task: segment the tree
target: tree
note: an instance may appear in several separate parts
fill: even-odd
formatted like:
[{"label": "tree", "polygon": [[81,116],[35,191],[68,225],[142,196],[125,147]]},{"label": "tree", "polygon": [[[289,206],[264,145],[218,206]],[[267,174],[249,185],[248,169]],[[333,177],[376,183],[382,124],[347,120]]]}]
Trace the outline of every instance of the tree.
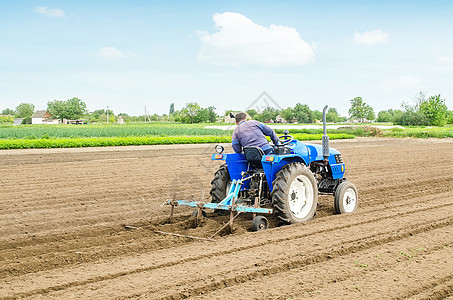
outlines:
[{"label": "tree", "polygon": [[209,119],[209,110],[205,108],[200,108],[197,112],[194,119],[194,123],[200,123],[207,122]]},{"label": "tree", "polygon": [[275,122],[276,117],[278,116],[279,112],[277,109],[270,107],[266,107],[261,114],[255,115],[256,119],[261,122],[267,122],[271,121],[271,120]]},{"label": "tree", "polygon": [[207,108],[208,114],[208,121],[212,123],[215,123],[217,121],[217,117],[218,117],[215,111],[215,107],[213,106],[211,106]]},{"label": "tree", "polygon": [[193,123],[197,120],[195,119],[201,108],[199,104],[195,102],[189,102],[191,103],[187,103],[185,107],[181,110],[181,118],[182,122],[187,123]]},{"label": "tree", "polygon": [[0,113],[3,115],[15,115],[15,111],[11,109],[7,108],[5,109]]},{"label": "tree", "polygon": [[255,109],[254,109],[250,109],[246,111],[247,113],[247,115],[248,113],[253,120],[254,118],[258,113]]},{"label": "tree", "polygon": [[369,105],[364,102],[362,98],[363,97],[356,97],[350,100],[351,104],[351,107],[348,112],[352,118],[357,120],[364,123],[365,119],[370,120],[370,121],[375,119],[375,116],[373,108]]},{"label": "tree", "polygon": [[404,112],[400,115],[396,117],[394,123],[399,125],[418,126],[422,126],[427,124],[428,120],[424,114],[411,110],[409,110]]},{"label": "tree", "polygon": [[453,111],[447,111],[446,122],[448,124],[453,124]]},{"label": "tree", "polygon": [[338,120],[339,116],[336,108],[330,107],[332,108],[329,108],[326,114],[326,122],[334,123],[338,122]]},{"label": "tree", "polygon": [[290,107],[288,107],[280,112],[280,116],[288,122],[291,122],[294,118],[294,112],[292,108]]},{"label": "tree", "polygon": [[174,103],[172,103],[170,104],[169,115],[175,114],[174,113],[175,109],[174,108]]},{"label": "tree", "polygon": [[419,92],[416,96],[414,100],[415,104],[413,105],[407,102],[402,102],[401,106],[403,107],[404,112],[399,115],[395,118],[394,123],[399,125],[418,126],[428,125],[428,120],[424,114],[419,112],[419,106],[424,100],[425,102],[425,97],[423,92]]},{"label": "tree", "polygon": [[445,103],[445,99],[441,99],[439,95],[432,96],[425,100],[419,103],[419,112],[424,114],[428,120],[429,125],[440,126],[444,126],[448,109]]},{"label": "tree", "polygon": [[305,104],[297,103],[295,107],[294,108],[294,115],[297,119],[297,122],[300,123],[313,123],[314,121],[314,113],[310,110],[309,106]]},{"label": "tree", "polygon": [[391,113],[387,110],[383,110],[385,111],[380,111],[378,114],[377,122],[381,122],[388,123],[393,122],[393,117]]},{"label": "tree", "polygon": [[387,110],[379,111],[377,121],[378,122],[394,123],[396,119],[397,118],[403,113],[401,110],[397,110],[389,109]]},{"label": "tree", "polygon": [[[92,112],[93,119],[94,118],[96,120],[101,120],[101,116],[106,115],[106,110],[102,109],[98,109]],[[110,115],[110,112],[109,113]]]},{"label": "tree", "polygon": [[78,98],[74,98],[64,101],[56,100],[47,102],[47,108],[52,115],[60,119],[79,119],[87,113],[86,104]]},{"label": "tree", "polygon": [[314,110],[312,111],[313,115],[313,123],[315,120],[319,120],[321,121],[323,117],[323,113],[322,112],[317,110]]},{"label": "tree", "polygon": [[66,118],[65,115],[66,108],[64,102],[65,101],[55,100],[53,101],[49,101],[47,104],[47,110],[55,117],[59,119],[63,119]]},{"label": "tree", "polygon": [[35,108],[34,104],[28,103],[22,103],[18,105],[15,110],[16,112],[15,116],[18,118],[31,118],[31,117],[34,113]]},{"label": "tree", "polygon": [[224,116],[230,116],[228,115],[234,111],[232,110],[226,110]]},{"label": "tree", "polygon": [[369,120],[370,121],[376,120],[375,119],[375,115],[374,110],[370,105],[366,105],[365,110],[365,119]]},{"label": "tree", "polygon": [[66,102],[67,110],[67,119],[78,119],[84,116],[87,112],[86,104],[82,101],[79,99],[74,97],[74,98],[64,101]]}]

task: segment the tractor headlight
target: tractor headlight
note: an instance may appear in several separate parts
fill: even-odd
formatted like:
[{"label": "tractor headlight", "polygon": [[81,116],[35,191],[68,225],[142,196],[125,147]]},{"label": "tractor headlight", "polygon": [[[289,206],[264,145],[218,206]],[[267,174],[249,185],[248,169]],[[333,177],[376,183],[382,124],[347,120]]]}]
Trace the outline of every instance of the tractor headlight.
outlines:
[{"label": "tractor headlight", "polygon": [[335,159],[337,164],[342,163],[343,163],[343,161],[341,155],[342,154],[337,154],[336,156],[335,154]]},{"label": "tractor headlight", "polygon": [[216,145],[215,147],[215,151],[219,154],[223,153],[224,149],[225,148],[221,145]]}]

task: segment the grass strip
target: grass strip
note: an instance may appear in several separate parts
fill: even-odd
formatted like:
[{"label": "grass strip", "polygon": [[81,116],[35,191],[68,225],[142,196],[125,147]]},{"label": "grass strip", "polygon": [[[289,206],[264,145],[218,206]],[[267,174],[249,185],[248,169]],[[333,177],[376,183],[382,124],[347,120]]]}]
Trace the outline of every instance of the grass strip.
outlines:
[{"label": "grass strip", "polygon": [[449,127],[436,127],[432,128],[410,128],[402,129],[396,128],[388,130],[383,130],[383,136],[387,137],[404,138],[453,138],[453,128]]}]

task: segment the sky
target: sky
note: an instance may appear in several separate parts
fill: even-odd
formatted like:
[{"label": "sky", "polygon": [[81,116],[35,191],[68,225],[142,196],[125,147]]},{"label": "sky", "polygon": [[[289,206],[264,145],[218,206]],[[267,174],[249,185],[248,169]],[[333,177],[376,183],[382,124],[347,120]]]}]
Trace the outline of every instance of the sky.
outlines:
[{"label": "sky", "polygon": [[311,109],[321,110],[324,105],[337,108],[341,115],[347,116],[351,98],[359,96],[376,110],[399,109],[402,102],[411,102],[420,90],[428,96],[440,94],[449,108],[453,110],[453,1],[196,1],[38,1],[32,0],[14,1],[0,0],[0,109],[13,108],[23,102],[34,103],[37,109],[46,109],[48,101],[65,100],[76,97],[84,101],[90,111],[108,107],[116,113],[143,115],[145,106],[151,114],[167,114],[171,103],[179,110],[188,102],[197,102],[203,107],[214,106],[221,115],[226,109],[243,110],[252,107],[261,110],[266,104],[256,98],[265,90],[275,102],[266,101],[279,108],[294,107],[297,103],[308,104]]}]

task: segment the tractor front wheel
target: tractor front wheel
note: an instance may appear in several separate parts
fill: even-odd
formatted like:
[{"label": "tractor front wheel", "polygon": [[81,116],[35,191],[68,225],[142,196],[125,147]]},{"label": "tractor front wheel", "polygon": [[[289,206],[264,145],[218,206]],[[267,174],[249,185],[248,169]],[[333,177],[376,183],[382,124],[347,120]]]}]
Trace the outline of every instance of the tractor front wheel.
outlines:
[{"label": "tractor front wheel", "polygon": [[292,163],[287,165],[286,165],[277,173],[276,178],[273,182],[273,190],[271,194],[275,213],[278,219],[285,223],[290,224],[308,221],[313,218],[316,212],[318,197],[318,191],[314,176],[308,167],[301,163]]},{"label": "tractor front wheel", "polygon": [[355,185],[348,181],[343,181],[336,189],[334,202],[335,210],[337,214],[348,213],[355,211],[358,205],[358,194]]}]

